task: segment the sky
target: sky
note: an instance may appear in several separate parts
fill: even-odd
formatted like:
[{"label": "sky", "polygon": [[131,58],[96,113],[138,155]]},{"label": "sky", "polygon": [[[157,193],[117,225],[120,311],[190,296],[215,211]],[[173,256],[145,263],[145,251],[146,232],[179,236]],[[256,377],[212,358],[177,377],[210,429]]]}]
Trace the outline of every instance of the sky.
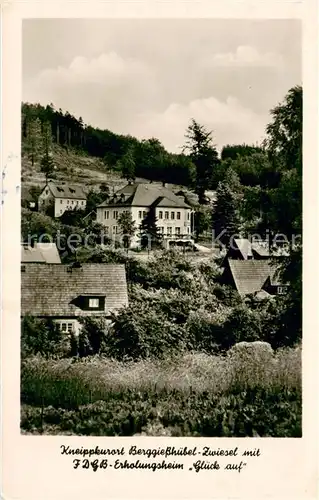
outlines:
[{"label": "sky", "polygon": [[192,117],[212,132],[213,140],[219,150],[226,144],[260,144],[270,119],[270,110],[282,101],[290,88],[302,83],[301,69],[301,24],[299,20],[171,19],[130,20],[126,19],[33,19],[23,21],[23,101],[49,104],[82,118],[86,124],[143,139],[157,137],[170,152],[180,152],[185,140],[185,131]]}]

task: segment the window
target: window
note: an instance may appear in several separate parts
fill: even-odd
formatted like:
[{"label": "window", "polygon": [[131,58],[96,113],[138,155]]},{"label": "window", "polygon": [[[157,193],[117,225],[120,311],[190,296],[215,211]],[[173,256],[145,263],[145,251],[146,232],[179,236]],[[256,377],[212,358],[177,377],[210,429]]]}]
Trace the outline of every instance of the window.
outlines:
[{"label": "window", "polygon": [[190,232],[190,227],[188,225],[187,230],[188,235]]},{"label": "window", "polygon": [[159,219],[163,219],[163,212],[161,211],[159,211]]},{"label": "window", "polygon": [[164,234],[164,228],[162,225],[160,228],[159,226],[160,233],[163,234]]},{"label": "window", "polygon": [[188,211],[187,216],[187,220],[190,220],[190,214]]},{"label": "window", "polygon": [[60,201],[60,204],[64,203],[63,202],[62,198]]},{"label": "window", "polygon": [[146,216],[146,211],[143,211],[143,220]]},{"label": "window", "polygon": [[116,219],[117,221],[118,217],[118,211],[113,211],[113,219]]},{"label": "window", "polygon": [[66,332],[67,330],[67,324],[65,323],[61,323],[61,331]]},{"label": "window", "polygon": [[80,204],[79,203],[78,199],[77,201],[76,199],[76,205]]},{"label": "window", "polygon": [[171,212],[171,218],[172,220],[175,219],[175,212]]},{"label": "window", "polygon": [[286,287],[282,286],[278,286],[277,291],[278,294],[284,294],[286,291]]},{"label": "window", "polygon": [[112,230],[113,234],[117,234],[117,226],[112,226]]},{"label": "window", "polygon": [[63,212],[62,208],[60,211],[60,214],[64,213]]},{"label": "window", "polygon": [[83,204],[81,205],[84,205],[84,201],[80,202]]},{"label": "window", "polygon": [[180,227],[176,227],[175,230],[176,235],[180,235]]},{"label": "window", "polygon": [[89,307],[92,308],[98,308],[99,306],[99,299],[97,298],[90,298],[89,301]]},{"label": "window", "polygon": [[165,219],[168,220],[169,218],[169,212],[167,211],[165,211]]},{"label": "window", "polygon": [[104,219],[109,219],[109,211],[105,211],[104,214]]},{"label": "window", "polygon": [[73,202],[75,201],[71,200],[71,204],[75,203]]},{"label": "window", "polygon": [[142,211],[139,211],[138,214],[139,219],[143,218],[142,217]]},{"label": "window", "polygon": [[69,200],[67,200],[67,204],[69,204]]},{"label": "window", "polygon": [[72,323],[68,323],[67,325],[67,329],[68,333],[71,333],[73,330],[73,325]]},{"label": "window", "polygon": [[172,229],[173,228],[169,227],[167,229],[167,235],[172,235]]},{"label": "window", "polygon": [[181,212],[177,212],[177,220],[180,220],[181,218]]},{"label": "window", "polygon": [[47,195],[49,192],[49,190],[47,188],[45,192]]},{"label": "window", "polygon": [[109,234],[109,227],[106,226],[105,229],[105,233],[108,234]]}]

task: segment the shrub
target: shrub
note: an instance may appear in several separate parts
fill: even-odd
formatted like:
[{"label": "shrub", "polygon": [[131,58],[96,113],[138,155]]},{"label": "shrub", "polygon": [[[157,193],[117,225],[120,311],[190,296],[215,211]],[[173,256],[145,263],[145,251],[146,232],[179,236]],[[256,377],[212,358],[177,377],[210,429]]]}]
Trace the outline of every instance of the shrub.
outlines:
[{"label": "shrub", "polygon": [[155,310],[147,303],[143,304],[141,303],[139,308],[134,308],[130,307],[122,310],[118,315],[113,317],[113,325],[108,345],[108,351],[110,355],[118,359],[122,359],[126,357],[134,359],[153,357],[161,358],[169,353],[184,349],[187,345],[187,341],[184,330],[176,323],[171,322],[163,312],[159,312]]},{"label": "shrub", "polygon": [[50,320],[43,320],[30,316],[26,316],[22,319],[21,326],[21,357],[24,358],[31,355],[40,354],[45,356],[62,357],[68,355],[69,353],[70,346],[68,341],[62,333],[57,325],[56,325]]}]

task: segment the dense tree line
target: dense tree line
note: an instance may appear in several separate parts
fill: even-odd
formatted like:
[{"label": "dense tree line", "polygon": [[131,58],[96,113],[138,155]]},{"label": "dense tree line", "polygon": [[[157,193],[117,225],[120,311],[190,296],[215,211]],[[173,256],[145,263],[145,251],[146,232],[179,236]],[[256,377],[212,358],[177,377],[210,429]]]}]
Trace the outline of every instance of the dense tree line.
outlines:
[{"label": "dense tree line", "polygon": [[153,181],[160,181],[170,183],[175,183],[187,186],[193,186],[195,178],[195,167],[190,157],[185,154],[175,154],[167,152],[162,144],[155,138],[140,141],[130,135],[120,135],[107,130],[103,130],[84,124],[82,118],[77,119],[68,112],[64,112],[60,109],[56,110],[52,104],[43,107],[39,104],[22,103],[22,140],[30,156],[32,165],[37,158],[38,138],[44,131],[46,124],[50,124],[53,143],[63,147],[68,151],[72,148],[78,149],[89,155],[103,159],[107,168],[118,170],[128,181],[140,176]]}]

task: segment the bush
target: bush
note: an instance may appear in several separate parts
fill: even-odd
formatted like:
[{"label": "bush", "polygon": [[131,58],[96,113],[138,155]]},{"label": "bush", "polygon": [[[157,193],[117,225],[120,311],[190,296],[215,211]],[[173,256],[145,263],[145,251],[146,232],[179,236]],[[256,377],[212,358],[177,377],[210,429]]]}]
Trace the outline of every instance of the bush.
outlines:
[{"label": "bush", "polygon": [[108,344],[108,353],[113,357],[120,359],[127,358],[136,359],[154,357],[160,358],[170,353],[185,349],[187,346],[187,339],[185,339],[185,332],[177,323],[173,323],[163,312],[158,312],[147,303],[142,304],[137,308],[130,307],[122,310],[118,315],[113,317],[113,325]]},{"label": "bush", "polygon": [[65,356],[69,354],[70,347],[68,339],[62,333],[57,325],[56,325],[50,320],[44,320],[32,317],[33,316],[26,316],[22,319],[21,326],[21,357],[26,358],[27,356],[39,354],[46,356],[61,357]]}]

